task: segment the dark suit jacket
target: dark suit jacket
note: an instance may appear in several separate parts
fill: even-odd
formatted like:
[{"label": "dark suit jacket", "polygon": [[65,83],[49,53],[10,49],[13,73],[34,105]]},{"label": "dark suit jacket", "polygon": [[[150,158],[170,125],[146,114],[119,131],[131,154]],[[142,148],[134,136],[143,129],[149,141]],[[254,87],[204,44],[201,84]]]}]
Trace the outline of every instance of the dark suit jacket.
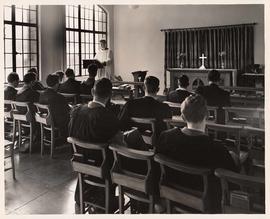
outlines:
[{"label": "dark suit jacket", "polygon": [[80,94],[90,94],[91,96],[91,89],[93,88],[95,81],[96,80],[92,78],[88,78],[87,80],[80,84]]},{"label": "dark suit jacket", "polygon": [[167,99],[168,101],[176,103],[182,103],[185,99],[187,97],[191,95],[192,93],[186,90],[182,90],[178,89],[179,90],[172,91],[168,94]]},{"label": "dark suit jacket", "polygon": [[[221,145],[217,144],[208,136],[198,131],[192,130],[185,128],[182,130],[179,128],[175,128],[165,131],[161,134],[156,148],[156,152],[164,155],[170,158],[183,163],[196,166],[201,167],[209,168],[213,170],[217,168],[223,168],[234,171],[238,171],[237,167],[227,149]],[[168,172],[167,179],[176,183],[181,186],[192,188],[198,190],[202,190],[202,181],[201,177],[179,173],[169,169]],[[211,208],[216,211],[220,211],[221,196],[221,192],[220,181],[213,174],[210,178],[209,187],[209,194],[211,202]]]},{"label": "dark suit jacket", "polygon": [[14,87],[8,86],[4,89],[4,99],[7,100],[15,100],[16,98],[17,91]]},{"label": "dark suit jacket", "polygon": [[[122,129],[123,130],[127,130],[131,128],[132,124],[130,120],[131,116],[132,117],[157,118],[157,135],[159,135],[162,131],[166,129],[166,125],[163,121],[163,119],[172,117],[172,114],[170,109],[168,105],[160,102],[151,97],[144,97],[128,101],[124,106],[121,112],[119,117]],[[146,129],[145,125],[144,127],[140,127],[138,128],[142,131]]]},{"label": "dark suit jacket", "polygon": [[39,103],[49,105],[51,109],[52,115],[53,120],[56,127],[58,127],[63,128],[63,129],[67,134],[67,130],[69,119],[69,111],[70,109],[64,96],[58,93],[52,89],[48,88],[47,89],[43,91],[40,95],[39,99]]},{"label": "dark suit jacket", "polygon": [[45,88],[40,81],[35,81],[32,86],[32,89],[38,91],[44,90]]},{"label": "dark suit jacket", "polygon": [[80,92],[80,81],[76,81],[75,79],[69,78],[68,80],[61,84],[60,85],[58,91],[58,92],[62,93],[66,93],[79,94]]},{"label": "dark suit jacket", "polygon": [[219,86],[215,84],[211,84],[207,86],[201,86],[197,88],[196,93],[200,94],[206,99],[207,103],[207,105],[212,106],[217,106],[221,107],[226,106],[230,106],[230,93],[218,87]]}]

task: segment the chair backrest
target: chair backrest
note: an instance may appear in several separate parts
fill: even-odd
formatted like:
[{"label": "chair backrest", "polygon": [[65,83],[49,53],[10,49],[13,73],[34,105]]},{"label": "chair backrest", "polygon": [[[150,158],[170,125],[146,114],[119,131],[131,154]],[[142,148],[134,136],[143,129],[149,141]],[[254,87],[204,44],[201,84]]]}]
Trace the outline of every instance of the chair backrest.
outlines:
[{"label": "chair backrest", "polygon": [[[169,158],[161,154],[155,154],[154,160],[159,163],[161,168],[160,189],[160,193],[161,197],[165,198],[183,205],[203,212],[209,207],[207,201],[208,203],[208,197],[207,197],[209,189],[209,177],[212,173],[211,169],[199,167],[194,166],[185,164],[182,163]],[[201,177],[203,185],[203,191],[199,191],[191,188],[180,186],[174,182],[169,182],[167,176],[168,172],[168,168],[179,173],[191,175]]]},{"label": "chair backrest", "polygon": [[64,96],[67,101],[73,105],[77,104],[78,100],[78,95],[77,94],[69,93],[59,93]]},{"label": "chair backrest", "polygon": [[[112,170],[111,168],[111,173],[112,181],[117,184],[122,185],[129,188],[146,193],[148,193],[153,185],[152,176],[153,178],[153,165],[152,167],[153,162],[154,152],[138,150],[133,149],[122,146],[116,145],[111,145],[109,148],[113,151],[114,155],[114,164]],[[135,160],[142,163],[144,165],[146,161],[147,166],[146,175],[136,172],[132,171],[132,169],[128,169],[122,166],[121,161],[123,157],[130,160],[130,161]]]},{"label": "chair backrest", "polygon": [[35,107],[36,105],[37,111],[35,114],[35,117],[36,121],[47,126],[54,126],[53,120],[51,112],[49,105],[40,104],[38,103],[34,103]]},{"label": "chair backrest", "polygon": [[250,125],[254,127],[263,128],[264,128],[264,109],[262,108],[253,108],[235,107],[224,107],[225,113],[225,123],[228,124],[239,124]]},{"label": "chair backrest", "polygon": [[206,126],[206,132],[209,136],[213,135],[214,140],[219,140],[219,134],[220,132],[225,133],[225,138],[221,140],[225,140],[226,139],[229,144],[225,144],[225,145],[228,149],[229,150],[234,151],[238,156],[239,158],[240,154],[240,134],[243,129],[243,126],[217,124],[213,123],[207,123]]},{"label": "chair backrest", "polygon": [[[222,169],[215,169],[215,175],[220,178],[222,187],[222,205],[223,213],[263,213],[265,210],[265,199],[264,195],[265,185],[265,179],[260,177],[249,176],[233,172],[228,170]],[[232,183],[240,186],[241,189],[239,193],[235,188],[231,189],[230,183]],[[257,196],[255,195],[257,192]]]},{"label": "chair backrest", "polygon": [[140,128],[140,125],[148,125],[151,127],[150,134],[147,129],[144,133],[141,133],[143,138],[146,143],[153,146],[154,145],[155,145],[157,137],[156,120],[155,118],[146,118],[132,117],[130,118],[133,123],[135,123],[135,127],[137,123]]},{"label": "chair backrest", "polygon": [[16,120],[24,121],[26,122],[30,122],[34,121],[33,114],[33,112],[31,110],[31,103],[29,102],[24,102],[12,101],[13,109],[13,118]]},{"label": "chair backrest", "polygon": [[181,127],[181,128],[186,126],[186,121],[183,120],[181,116],[174,116],[171,118],[166,119],[162,120],[167,124],[167,129],[171,129],[173,127]]},{"label": "chair backrest", "polygon": [[168,104],[172,112],[172,115],[180,115],[181,113],[181,105],[180,103],[176,103],[168,101],[163,101],[163,103]]},{"label": "chair backrest", "polygon": [[4,117],[7,118],[11,119],[12,118],[12,114],[13,108],[12,101],[10,100],[4,100]]},{"label": "chair backrest", "polygon": [[217,115],[219,107],[211,106],[207,106],[208,112],[208,116],[207,120],[212,121],[216,123],[217,121]]},{"label": "chair backrest", "polygon": [[[73,160],[72,162],[74,171],[84,174],[94,176],[100,178],[105,178],[108,174],[109,171],[107,165],[106,167],[107,158],[107,154],[108,144],[106,143],[95,143],[85,142],[78,139],[71,137],[67,137],[67,141],[72,144],[73,149],[74,153],[73,156]],[[100,151],[103,159],[100,166],[95,165],[90,162],[85,163],[83,159],[84,155],[78,151],[84,150],[82,149]],[[77,158],[83,158],[81,159],[75,159]]]}]

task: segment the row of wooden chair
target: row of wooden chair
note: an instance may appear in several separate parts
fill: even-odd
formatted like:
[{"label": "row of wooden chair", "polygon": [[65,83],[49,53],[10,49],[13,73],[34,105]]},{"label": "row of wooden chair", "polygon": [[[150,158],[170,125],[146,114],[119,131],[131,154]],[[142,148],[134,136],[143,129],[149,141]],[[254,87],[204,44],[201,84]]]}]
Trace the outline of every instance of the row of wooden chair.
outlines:
[{"label": "row of wooden chair", "polygon": [[[182,213],[212,213],[209,197],[209,178],[214,174],[212,170],[204,168],[187,165],[170,159],[160,154],[154,154],[154,152],[137,150],[118,145],[100,144],[87,143],[74,138],[69,137],[68,140],[73,146],[74,154],[74,158],[72,162],[74,171],[78,172],[80,193],[80,213],[85,213],[87,209],[91,205],[102,209],[107,213],[112,213],[110,204],[111,187],[110,183],[118,185],[119,195],[119,208],[118,213],[123,214],[125,209],[124,196],[149,204],[148,213],[154,213],[155,196],[156,194],[154,188],[159,186],[160,197],[166,200],[166,208],[167,213],[178,211]],[[264,202],[253,203],[251,198],[244,202],[242,197],[250,197],[253,193],[247,193],[254,188],[262,190],[260,194],[264,195],[264,178],[247,176],[222,169],[215,170],[215,175],[221,179],[223,196],[222,201],[222,213],[264,213]],[[201,191],[196,190],[179,186],[169,180],[167,173],[168,168],[176,172],[194,175],[202,178],[203,190]],[[105,201],[99,205],[85,199],[84,194],[84,189],[87,184],[105,188]],[[79,148],[101,151],[103,159],[101,166],[96,166],[90,163],[79,162],[75,157],[82,157],[82,154],[78,154]],[[121,158],[124,158],[135,160],[145,165],[145,174],[135,172],[122,165]],[[230,182],[250,188],[237,192],[243,196],[241,197],[233,196],[233,192],[237,195],[236,191],[231,191],[228,185]],[[114,163],[112,168],[105,165],[108,158],[108,149],[112,150],[114,155]],[[154,161],[160,165],[161,169],[161,177],[159,182],[155,180]],[[94,176],[98,181],[89,180],[89,176]],[[247,208],[246,202],[250,203]],[[245,203],[239,205],[241,201]]]},{"label": "row of wooden chair", "polygon": [[[37,103],[32,104],[28,102],[23,102],[4,100],[5,110],[5,124],[13,126],[12,133],[13,136],[16,136],[18,131],[18,144],[20,149],[23,139],[29,139],[29,153],[32,153],[33,142],[34,122],[38,122],[40,124],[41,136],[41,155],[43,155],[44,149],[44,145],[50,144],[50,154],[52,158],[55,147],[55,141],[60,138],[61,138],[59,130],[55,125],[52,118],[51,110],[49,105],[45,105]],[[23,129],[29,129],[29,133],[24,135]],[[48,140],[46,137],[46,131],[50,137]],[[36,113],[33,112],[33,107],[37,108],[36,109]],[[13,137],[13,142],[15,142],[15,137]]]}]

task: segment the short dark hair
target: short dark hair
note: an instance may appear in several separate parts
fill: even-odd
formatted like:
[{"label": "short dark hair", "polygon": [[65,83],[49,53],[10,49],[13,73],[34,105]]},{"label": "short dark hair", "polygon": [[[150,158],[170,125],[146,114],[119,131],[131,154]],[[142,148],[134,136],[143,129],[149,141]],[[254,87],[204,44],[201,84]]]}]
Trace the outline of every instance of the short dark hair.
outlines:
[{"label": "short dark hair", "polygon": [[16,81],[19,81],[19,77],[17,73],[13,72],[12,72],[8,75],[7,80],[9,83],[12,83]]},{"label": "short dark hair", "polygon": [[220,73],[216,70],[211,70],[210,72],[209,70],[208,77],[208,81],[216,82],[220,81]]},{"label": "short dark hair", "polygon": [[56,71],[55,74],[56,75],[59,77],[59,80],[62,80],[64,76],[64,72],[62,71]]},{"label": "short dark hair", "polygon": [[26,72],[29,73],[33,73],[37,74],[38,73],[36,68],[31,68]]},{"label": "short dark hair", "polygon": [[36,74],[32,72],[25,74],[23,80],[24,82],[28,84],[28,83],[32,83],[31,82],[36,80]]},{"label": "short dark hair", "polygon": [[46,82],[49,87],[53,87],[55,85],[59,83],[59,76],[55,74],[49,74],[47,77]]},{"label": "short dark hair", "polygon": [[65,72],[66,77],[70,78],[68,77],[74,77],[75,75],[74,70],[70,68],[67,68]]},{"label": "short dark hair", "polygon": [[145,83],[146,89],[148,93],[154,93],[158,92],[159,86],[159,79],[156,77],[152,76],[148,76],[147,78],[146,76]]},{"label": "short dark hair", "polygon": [[204,121],[203,120],[207,115],[208,114],[207,107],[205,99],[201,95],[197,94],[192,94],[185,99],[181,105],[181,113],[184,119],[188,122],[196,123],[200,122]]},{"label": "short dark hair", "polygon": [[97,70],[98,68],[96,64],[91,64],[88,66],[88,70],[89,76],[96,77],[97,73]]},{"label": "short dark hair", "polygon": [[97,80],[94,85],[94,88],[95,94],[97,97],[104,98],[110,97],[112,93],[112,84],[110,80],[106,78],[102,78],[102,79]]},{"label": "short dark hair", "polygon": [[186,88],[189,84],[189,80],[188,76],[184,75],[182,75],[178,80],[178,84],[182,87]]}]

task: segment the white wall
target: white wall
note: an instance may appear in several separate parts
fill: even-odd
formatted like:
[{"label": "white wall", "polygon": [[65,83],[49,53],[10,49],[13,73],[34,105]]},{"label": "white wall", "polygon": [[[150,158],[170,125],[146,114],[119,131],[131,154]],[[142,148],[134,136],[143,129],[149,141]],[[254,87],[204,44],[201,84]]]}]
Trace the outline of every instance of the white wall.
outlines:
[{"label": "white wall", "polygon": [[133,80],[131,72],[138,70],[149,70],[148,75],[153,75],[158,77],[161,81],[161,91],[163,90],[164,76],[164,33],[159,29],[174,28],[197,27],[249,23],[258,23],[255,27],[255,63],[264,64],[264,9],[263,5],[202,5],[198,6],[192,5],[169,5],[165,6],[157,5],[148,5],[140,6],[136,9],[131,9],[127,6],[114,6],[114,56],[115,74],[122,76],[124,80]]}]

